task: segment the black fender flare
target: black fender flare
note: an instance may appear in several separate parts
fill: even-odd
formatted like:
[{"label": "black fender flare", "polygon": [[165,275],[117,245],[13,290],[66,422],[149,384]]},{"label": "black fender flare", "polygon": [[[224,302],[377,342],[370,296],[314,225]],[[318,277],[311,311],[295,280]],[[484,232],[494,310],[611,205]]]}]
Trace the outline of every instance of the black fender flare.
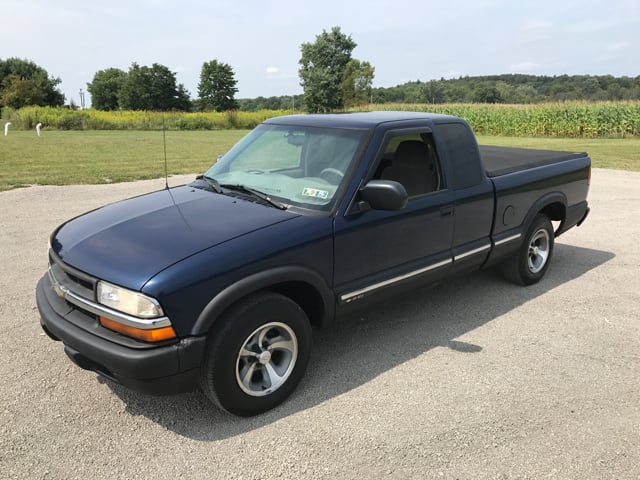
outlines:
[{"label": "black fender flare", "polygon": [[207,334],[224,311],[244,297],[261,290],[267,290],[279,284],[294,282],[306,283],[318,293],[324,308],[324,312],[320,321],[321,326],[326,326],[335,316],[335,295],[322,276],[313,270],[300,266],[282,266],[252,274],[226,287],[213,297],[201,312],[191,330],[191,335],[202,335]]},{"label": "black fender flare", "polygon": [[[563,206],[565,216],[566,216],[567,204],[567,200],[565,194],[559,191],[555,191],[546,194],[536,201],[529,210],[522,224],[523,241],[525,240],[524,237],[529,227],[538,213],[542,212],[546,208],[554,204],[559,204]],[[564,218],[561,218],[562,223],[557,231],[561,231],[564,222]]]}]

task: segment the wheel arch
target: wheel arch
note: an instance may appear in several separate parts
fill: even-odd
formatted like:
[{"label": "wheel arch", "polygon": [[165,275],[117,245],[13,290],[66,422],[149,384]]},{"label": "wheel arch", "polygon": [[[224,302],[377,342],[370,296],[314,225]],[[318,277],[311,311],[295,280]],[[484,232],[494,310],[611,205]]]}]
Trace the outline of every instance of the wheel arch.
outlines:
[{"label": "wheel arch", "polygon": [[528,212],[523,223],[523,232],[526,232],[536,216],[539,214],[543,214],[553,221],[559,221],[560,223],[559,227],[555,230],[554,235],[557,237],[562,230],[566,219],[567,211],[567,199],[563,192],[553,192],[545,195],[535,202]]},{"label": "wheel arch", "polygon": [[314,271],[300,266],[276,267],[275,268],[248,276],[228,286],[211,299],[199,315],[191,331],[191,335],[202,335],[208,333],[225,311],[244,298],[259,291],[271,291],[289,298],[299,305],[306,314],[312,325],[324,326],[331,322],[335,314],[335,303],[333,293],[321,275]]}]

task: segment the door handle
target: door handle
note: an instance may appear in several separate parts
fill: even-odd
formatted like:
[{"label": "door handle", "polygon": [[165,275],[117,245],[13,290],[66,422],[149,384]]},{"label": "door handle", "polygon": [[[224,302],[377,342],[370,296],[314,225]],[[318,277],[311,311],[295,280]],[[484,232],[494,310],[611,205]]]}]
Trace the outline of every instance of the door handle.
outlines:
[{"label": "door handle", "polygon": [[440,208],[440,212],[441,216],[453,216],[454,214],[454,205],[447,205]]}]

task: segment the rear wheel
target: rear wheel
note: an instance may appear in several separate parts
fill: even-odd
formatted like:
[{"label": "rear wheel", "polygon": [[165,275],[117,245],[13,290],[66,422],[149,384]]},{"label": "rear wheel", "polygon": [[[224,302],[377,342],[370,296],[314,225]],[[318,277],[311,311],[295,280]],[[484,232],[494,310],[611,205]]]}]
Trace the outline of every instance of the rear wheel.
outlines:
[{"label": "rear wheel", "polygon": [[526,235],[525,240],[516,254],[504,262],[502,270],[505,277],[511,281],[523,285],[530,285],[538,282],[545,274],[549,266],[553,251],[554,245],[554,231],[550,220],[545,214],[538,214],[534,219],[529,228]]},{"label": "rear wheel", "polygon": [[263,292],[249,297],[233,307],[219,321],[221,326],[213,331],[201,370],[201,388],[212,401],[223,409],[240,416],[250,416],[269,410],[282,402],[292,393],[304,374],[309,358],[311,346],[311,328],[306,314],[296,303],[284,296],[270,292]]}]

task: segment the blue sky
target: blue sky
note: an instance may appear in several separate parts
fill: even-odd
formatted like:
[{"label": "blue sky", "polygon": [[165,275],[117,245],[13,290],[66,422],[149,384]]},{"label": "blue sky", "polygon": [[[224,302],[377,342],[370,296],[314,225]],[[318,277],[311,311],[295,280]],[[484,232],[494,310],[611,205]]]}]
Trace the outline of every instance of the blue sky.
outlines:
[{"label": "blue sky", "polygon": [[580,74],[640,76],[640,0],[538,0],[534,2],[507,0],[443,1],[369,0],[365,2],[284,0],[224,0],[111,0],[107,2],[86,0],[1,0],[0,5],[0,58],[17,57],[32,60],[63,81],[60,87],[67,97],[79,104],[79,93],[98,70],[115,67],[127,70],[133,61],[143,65],[158,63],[168,66],[195,99],[202,62],[217,59],[232,65],[238,81],[238,98],[302,93],[297,72],[301,43],[313,41],[320,32],[339,25],[358,45],[352,56],[370,62],[375,68],[374,86],[389,87],[409,81],[507,73],[524,73],[540,75]]}]

